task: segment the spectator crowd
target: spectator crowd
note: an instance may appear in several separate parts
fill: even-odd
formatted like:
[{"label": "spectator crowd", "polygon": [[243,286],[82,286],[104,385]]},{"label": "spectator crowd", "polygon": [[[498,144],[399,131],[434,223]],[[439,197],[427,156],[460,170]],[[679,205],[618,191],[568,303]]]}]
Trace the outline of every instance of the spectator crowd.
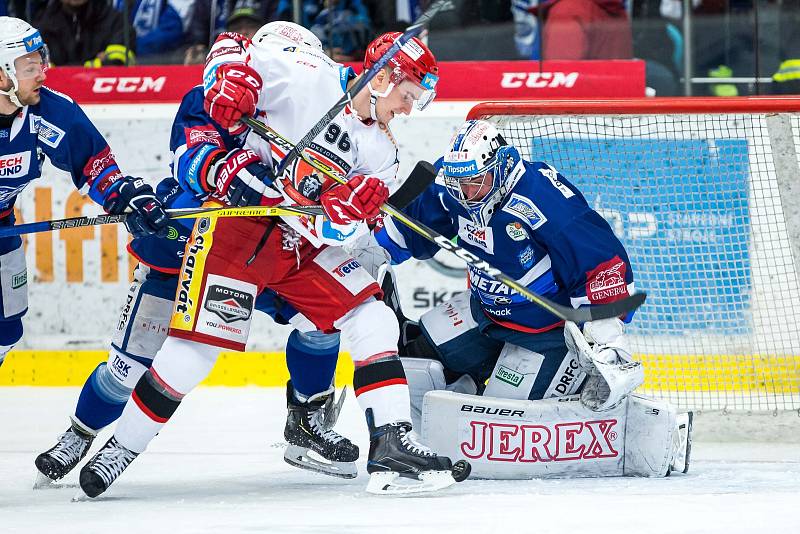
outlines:
[{"label": "spectator crowd", "polygon": [[[433,27],[430,44],[441,58],[452,60],[496,59],[575,60],[639,58],[646,61],[647,83],[659,95],[679,95],[683,92],[684,52],[689,46],[693,77],[707,77],[709,81],[694,93],[729,96],[753,93],[752,85],[733,80],[772,78],[771,90],[758,92],[797,93],[800,85],[800,0],[691,0],[691,37],[683,36],[683,0],[455,0],[455,13]],[[0,0],[0,14],[26,19],[39,29],[50,48],[52,64],[89,66],[180,63],[201,64],[212,41],[221,31],[233,31],[251,37],[261,25],[274,20],[295,20],[318,35],[329,55],[340,62],[362,57],[366,46],[377,34],[405,28],[432,0]]]}]

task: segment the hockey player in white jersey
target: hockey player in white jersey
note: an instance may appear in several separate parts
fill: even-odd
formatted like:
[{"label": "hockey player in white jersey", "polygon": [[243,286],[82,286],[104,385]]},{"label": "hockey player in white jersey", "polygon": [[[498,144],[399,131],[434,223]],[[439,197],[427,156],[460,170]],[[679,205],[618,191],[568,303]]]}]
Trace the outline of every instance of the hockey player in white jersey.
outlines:
[{"label": "hockey player in white jersey", "polygon": [[[230,202],[266,205],[279,203],[322,204],[326,216],[281,219],[265,218],[235,218],[198,221],[190,240],[181,273],[181,281],[168,339],[148,370],[137,383],[111,440],[81,469],[81,488],[92,498],[103,492],[145,447],[179,406],[181,399],[209,373],[220,347],[243,351],[247,339],[253,300],[259,292],[268,286],[300,312],[292,322],[300,330],[340,331],[349,344],[355,365],[354,389],[367,418],[371,436],[368,470],[372,475],[368,491],[430,491],[447,486],[468,475],[468,464],[454,465],[416,441],[411,429],[407,381],[397,354],[398,325],[392,311],[382,302],[376,281],[340,246],[369,232],[367,222],[375,219],[395,182],[398,151],[387,125],[396,114],[408,114],[415,103],[421,108],[431,100],[438,70],[434,56],[420,40],[412,39],[324,130],[309,150],[313,158],[349,179],[340,185],[299,160],[272,181],[258,180],[239,171],[251,162],[280,160],[286,153],[251,133],[246,141],[250,150],[225,163],[227,172],[202,185]],[[241,116],[253,115],[290,140],[299,140],[341,95],[351,81],[350,71],[309,47],[251,46],[234,35],[222,35],[210,52],[205,76],[209,114],[221,125],[237,130]],[[364,68],[369,68],[400,34],[385,34],[369,45]],[[224,300],[228,321],[215,312]]]},{"label": "hockey player in white jersey", "polygon": [[[596,320],[580,326],[567,323],[477,270],[469,269],[469,289],[423,315],[420,320],[421,335],[402,348],[416,414],[423,419],[423,438],[443,452],[470,459],[478,476],[493,478],[566,475],[595,476],[631,475],[662,476],[674,470],[687,471],[692,414],[677,415],[672,405],[629,394],[644,381],[641,364],[633,361],[623,325],[630,317]],[[633,274],[627,253],[604,219],[588,205],[581,192],[548,163],[524,161],[515,147],[508,145],[494,126],[486,121],[467,121],[455,135],[448,153],[436,164],[441,170],[437,182],[403,211],[450,239],[456,237],[463,248],[553,302],[574,307],[612,302],[633,293]],[[430,258],[438,248],[388,217],[377,238],[397,263],[412,256],[422,259]]]},{"label": "hockey player in white jersey", "polygon": [[[148,236],[136,237],[128,245],[129,252],[139,261],[112,338],[108,361],[97,366],[85,382],[70,420],[70,426],[50,449],[37,456],[35,463],[39,472],[36,487],[45,487],[67,475],[87,453],[96,435],[120,416],[135,384],[148,368],[167,336],[184,248],[192,229],[193,220],[171,220],[169,237]],[[283,434],[288,443],[283,457],[291,465],[341,478],[353,478],[357,473],[355,462],[359,455],[359,448],[333,429],[342,398],[335,404],[332,384],[339,351],[339,334],[293,331],[287,341],[286,362],[290,377],[287,387],[288,416]],[[173,176],[161,181],[157,188],[157,196],[169,208],[199,207],[211,194],[198,184],[208,182],[207,174],[224,172],[224,163],[240,154],[244,140],[243,135],[233,135],[212,120],[204,110],[203,86],[197,86],[184,95],[173,123],[170,144]],[[258,33],[256,42],[281,40],[284,46],[294,45],[311,46],[322,51],[322,45],[311,32],[290,22],[277,21],[265,25]],[[268,290],[258,295],[253,310],[266,313],[282,324],[296,312]],[[270,173],[271,167],[259,162],[244,167],[241,172],[256,176]]]}]

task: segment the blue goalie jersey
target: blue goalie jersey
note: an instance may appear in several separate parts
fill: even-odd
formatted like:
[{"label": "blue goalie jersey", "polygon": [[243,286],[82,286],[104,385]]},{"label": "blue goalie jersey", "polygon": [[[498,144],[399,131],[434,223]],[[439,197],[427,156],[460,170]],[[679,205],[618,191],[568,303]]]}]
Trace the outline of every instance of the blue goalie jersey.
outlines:
[{"label": "blue goalie jersey", "polygon": [[70,174],[76,188],[89,195],[96,202],[102,205],[110,186],[122,176],[108,144],[77,104],[68,97],[45,87],[41,87],[39,104],[22,107],[8,127],[0,126],[0,219],[11,214],[17,197],[31,181],[40,177],[42,164],[46,156],[54,166]]},{"label": "blue goalie jersey", "polygon": [[[449,238],[457,238],[458,244],[536,293],[557,303],[574,307],[612,302],[633,293],[633,275],[626,251],[606,221],[588,205],[581,192],[547,163],[522,161],[524,173],[508,192],[492,214],[487,226],[479,226],[471,218],[466,208],[450,195],[439,179],[403,211]],[[526,299],[504,284],[470,268],[468,275],[474,309],[478,309],[493,322],[515,330],[534,333],[547,331],[563,324],[560,319]],[[375,236],[398,263],[412,256],[427,260],[438,251],[438,247],[403,225],[388,218],[384,229]]]}]

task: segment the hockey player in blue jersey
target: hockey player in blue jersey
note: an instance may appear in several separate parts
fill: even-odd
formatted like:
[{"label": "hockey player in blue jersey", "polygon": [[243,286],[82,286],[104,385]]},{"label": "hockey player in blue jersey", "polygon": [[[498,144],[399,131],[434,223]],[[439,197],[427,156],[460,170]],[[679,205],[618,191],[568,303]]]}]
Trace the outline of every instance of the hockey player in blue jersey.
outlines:
[{"label": "hockey player in blue jersey", "polygon": [[[169,238],[154,235],[134,238],[127,249],[139,262],[112,339],[108,362],[99,365],[84,384],[69,429],[60,436],[57,444],[37,457],[36,466],[41,474],[38,485],[63,478],[86,455],[94,438],[100,430],[118,419],[137,381],[148,368],[167,336],[185,246],[194,224],[194,219],[171,220]],[[339,335],[294,330],[287,341],[286,360],[291,379],[287,386],[288,415],[284,435],[289,443],[284,458],[292,465],[343,478],[355,476],[355,462],[359,453],[358,447],[332,429],[338,409],[334,404],[332,383],[339,352]],[[214,175],[227,167],[233,179],[229,192],[239,191],[239,202],[244,205],[249,199],[242,181],[251,178],[262,180],[271,171],[263,164],[250,162],[231,167],[242,152],[244,134],[235,135],[212,120],[203,108],[203,86],[197,86],[184,96],[173,123],[170,142],[173,176],[162,181],[157,188],[157,195],[168,208],[199,207],[210,195],[201,185],[214,181]],[[285,325],[297,312],[268,289],[257,298],[254,307]],[[267,26],[267,31],[277,32],[276,25],[292,24],[280,22]],[[325,461],[316,460],[310,450],[324,457]]]},{"label": "hockey player in blue jersey", "polygon": [[[412,394],[412,413],[420,419],[423,395],[433,389],[452,391],[427,398],[422,431],[431,444],[451,455],[467,456],[480,477],[501,478],[579,473],[588,476],[637,475],[662,476],[672,470],[686,470],[691,416],[677,413],[669,404],[642,398],[626,399],[643,382],[642,364],[633,361],[623,326],[631,317],[598,320],[579,325],[567,323],[481,272],[469,269],[469,289],[422,315],[419,322],[420,336],[405,342],[403,362]],[[457,238],[460,246],[533,291],[559,304],[577,307],[612,302],[634,293],[633,271],[626,251],[605,220],[589,206],[580,191],[548,163],[525,161],[489,121],[467,121],[455,134],[448,152],[438,162],[438,181],[403,211],[449,238]],[[542,443],[535,456],[509,467],[507,455],[522,454],[530,444],[509,442],[526,424],[539,430],[538,439],[558,433],[542,425],[553,420],[553,425],[573,424],[589,429],[598,418],[625,417],[630,404],[665,420],[630,421],[624,443],[641,454],[629,460],[626,472],[614,447],[596,436],[587,449],[614,458],[606,463],[589,461],[577,467],[557,462],[542,464],[546,451],[559,450],[553,443]],[[383,231],[375,236],[396,262],[433,257],[439,247],[388,217]],[[514,421],[499,420],[474,414],[517,414]],[[506,445],[485,437],[496,425]],[[559,403],[542,399],[567,396],[575,402]],[[464,441],[465,420],[473,433],[472,440]],[[606,427],[603,435],[617,436]],[[487,438],[496,450],[483,445]]]},{"label": "hockey player in blue jersey", "polygon": [[[151,187],[138,178],[127,177],[122,174],[107,143],[76,103],[66,96],[43,86],[49,61],[47,48],[38,31],[22,20],[10,17],[0,17],[0,226],[15,225],[14,206],[17,197],[32,180],[40,177],[42,164],[46,156],[56,168],[69,172],[76,188],[84,192],[111,214],[129,213],[128,228],[135,234],[166,233],[167,217]],[[0,362],[22,337],[23,328],[21,319],[27,311],[27,275],[25,258],[21,237],[0,238]]]},{"label": "hockey player in blue jersey", "polygon": [[[457,132],[449,152],[436,165],[442,169],[437,183],[407,208],[406,212],[449,238],[457,237],[461,246],[531,289],[556,303],[577,306],[610,302],[633,293],[633,275],[626,251],[603,218],[589,207],[581,193],[547,163],[524,161],[515,147],[508,145],[490,122],[469,121]],[[568,359],[564,336],[564,321],[479,271],[469,270],[470,291],[429,312],[420,323],[423,335],[405,347],[410,355],[435,354],[449,372],[469,375],[477,386],[488,380],[499,358],[507,359],[507,352],[529,351],[537,354],[534,372],[528,374],[526,398],[537,399],[577,392],[585,378],[576,360]],[[378,239],[397,261],[412,255],[421,259],[430,258],[439,248],[389,219]],[[623,342],[623,322],[617,318],[586,325],[597,334],[608,355],[630,358]]]}]

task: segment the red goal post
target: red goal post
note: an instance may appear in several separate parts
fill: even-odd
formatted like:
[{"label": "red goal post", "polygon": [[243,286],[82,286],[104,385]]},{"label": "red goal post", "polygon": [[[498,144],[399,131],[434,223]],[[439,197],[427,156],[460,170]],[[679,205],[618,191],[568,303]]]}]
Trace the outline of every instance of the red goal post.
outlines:
[{"label": "red goal post", "polygon": [[719,410],[800,410],[800,163],[800,97],[751,97],[747,98],[682,98],[512,101],[479,103],[467,116],[492,121],[527,159],[546,161],[581,189],[590,204],[607,219],[630,253],[637,286],[650,294],[628,328],[636,355],[646,364],[646,390],[688,408]]}]

